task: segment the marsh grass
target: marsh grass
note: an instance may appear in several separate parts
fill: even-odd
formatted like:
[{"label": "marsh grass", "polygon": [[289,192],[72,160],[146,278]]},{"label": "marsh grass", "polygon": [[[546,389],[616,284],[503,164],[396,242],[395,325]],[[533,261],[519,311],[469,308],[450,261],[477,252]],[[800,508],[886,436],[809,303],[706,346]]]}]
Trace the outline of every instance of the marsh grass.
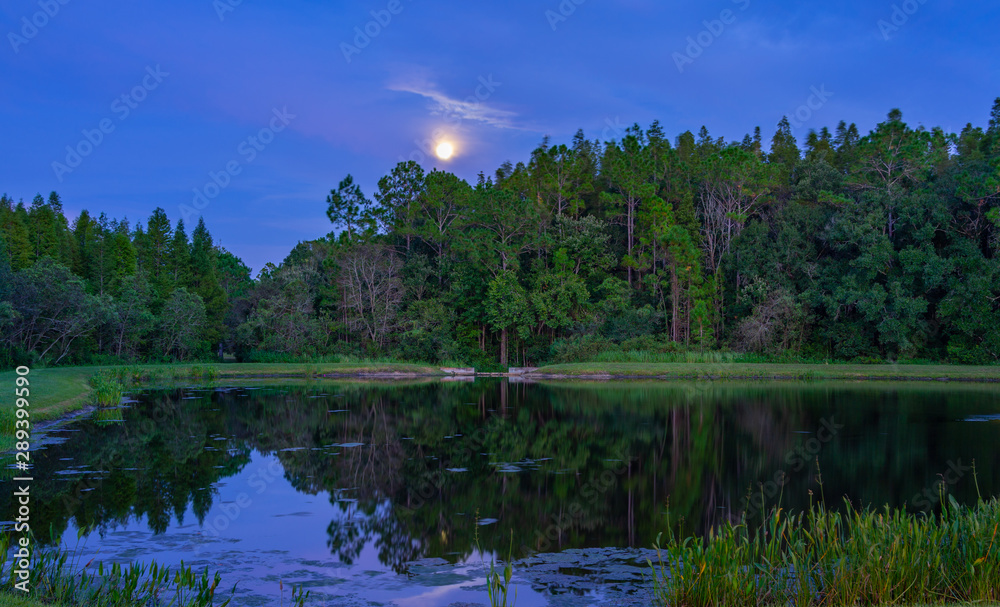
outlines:
[{"label": "marsh grass", "polygon": [[738,353],[718,351],[695,351],[661,352],[646,350],[628,350],[626,351],[604,351],[594,357],[593,362],[612,363],[638,363],[649,364],[656,363],[727,364],[745,362],[751,362],[746,355]]},{"label": "marsh grass", "polygon": [[[155,605],[168,605],[172,607],[225,607],[231,603],[236,587],[227,592],[221,588],[221,576],[217,573],[210,575],[207,568],[200,573],[182,563],[178,569],[172,569],[155,563],[106,566],[102,563],[89,562],[82,566],[77,559],[66,552],[48,551],[34,554],[27,587],[32,591],[26,595],[18,594],[45,604],[56,602],[67,607],[145,607]],[[10,563],[6,558],[0,565],[0,594],[14,592],[14,585],[18,580]],[[309,594],[302,589],[292,587],[291,606],[303,607]],[[11,539],[9,535],[0,534],[0,554],[7,555]],[[280,589],[284,597],[283,582]]]},{"label": "marsh grass", "polygon": [[[199,365],[194,365],[188,368],[186,373],[181,369],[175,369],[175,378],[186,377],[208,381],[214,380],[220,375],[217,367],[213,365],[207,365],[203,366]],[[179,371],[180,376],[177,375]]]},{"label": "marsh grass", "polygon": [[[182,607],[226,607],[231,599],[217,599],[216,594],[222,578],[218,575],[210,576],[207,570],[200,574],[182,564],[178,570],[172,570],[155,563],[105,566],[101,563],[92,568],[90,563],[82,567],[66,553],[42,552],[34,554],[27,586],[32,590],[26,596],[44,603],[57,602],[68,606],[125,607],[166,604]],[[9,593],[14,591],[14,584],[19,581],[9,563],[5,562],[0,565],[0,590]],[[0,537],[0,552],[6,555],[10,537]]]},{"label": "marsh grass", "polygon": [[122,407],[102,407],[95,412],[93,418],[97,423],[102,424],[124,423],[125,419],[124,412]]},{"label": "marsh grass", "polygon": [[137,365],[129,365],[103,369],[91,376],[88,382],[92,388],[91,402],[100,408],[117,407],[127,391],[145,382],[153,380],[154,373]]},{"label": "marsh grass", "polygon": [[1000,502],[996,499],[965,509],[950,498],[938,516],[907,512],[901,509],[859,510],[846,501],[844,512],[833,512],[820,505],[794,515],[775,507],[764,524],[752,532],[745,518],[737,524],[727,523],[703,538],[681,538],[670,531],[657,539],[658,565],[648,562],[653,572],[654,594],[657,604],[695,607],[725,605],[770,605],[823,606],[924,604],[1000,602]]},{"label": "marsh grass", "polygon": [[125,386],[123,382],[117,377],[113,371],[99,371],[88,381],[93,389],[91,396],[92,403],[99,407],[117,407],[120,403],[124,394]]},{"label": "marsh grass", "polygon": [[[92,403],[100,408],[118,407],[125,393],[145,383],[153,382],[161,379],[162,374],[160,370],[140,367],[136,364],[102,369],[90,377],[88,382],[92,389],[90,397]],[[217,372],[212,367],[206,373],[197,367],[192,367],[192,374],[197,368],[197,377],[208,375],[214,377]]]}]

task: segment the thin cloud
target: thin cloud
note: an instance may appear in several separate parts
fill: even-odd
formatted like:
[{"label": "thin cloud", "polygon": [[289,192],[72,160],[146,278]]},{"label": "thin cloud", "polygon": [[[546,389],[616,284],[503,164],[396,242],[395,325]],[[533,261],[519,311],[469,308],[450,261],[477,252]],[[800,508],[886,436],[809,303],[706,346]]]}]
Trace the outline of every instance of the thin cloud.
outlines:
[{"label": "thin cloud", "polygon": [[478,122],[498,128],[507,129],[519,128],[512,123],[517,113],[490,107],[485,103],[503,85],[489,78],[483,77],[470,90],[470,94],[464,99],[453,98],[437,90],[433,85],[423,82],[398,83],[388,86],[389,90],[416,94],[432,101],[431,111],[432,115],[441,115],[453,120]]}]

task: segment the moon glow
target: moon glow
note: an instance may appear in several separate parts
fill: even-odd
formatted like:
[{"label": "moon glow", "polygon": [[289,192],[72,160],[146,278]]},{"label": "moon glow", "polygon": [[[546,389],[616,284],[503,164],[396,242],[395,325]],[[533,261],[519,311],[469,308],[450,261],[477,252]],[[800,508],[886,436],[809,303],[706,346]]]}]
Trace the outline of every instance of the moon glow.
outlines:
[{"label": "moon glow", "polygon": [[447,142],[440,142],[436,148],[435,152],[438,157],[443,160],[449,159],[453,156],[454,152],[454,147],[451,143]]}]

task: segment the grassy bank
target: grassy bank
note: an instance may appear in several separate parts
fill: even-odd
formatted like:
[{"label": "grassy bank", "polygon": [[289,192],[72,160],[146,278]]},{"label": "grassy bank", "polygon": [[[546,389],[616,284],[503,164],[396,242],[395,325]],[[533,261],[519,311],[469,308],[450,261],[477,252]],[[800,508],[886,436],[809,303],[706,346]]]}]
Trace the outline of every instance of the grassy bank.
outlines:
[{"label": "grassy bank", "polygon": [[[596,379],[619,378],[666,379],[751,379],[916,380],[1000,381],[1000,366],[816,364],[722,363],[627,363],[593,362],[544,366],[533,374],[538,377]],[[371,362],[349,363],[250,363],[142,365],[128,367],[142,384],[181,380],[231,380],[245,378],[310,378],[322,376],[365,377],[394,377],[442,375],[439,367],[423,364]],[[99,395],[89,381],[103,371],[122,368],[93,366],[35,369],[29,374],[31,418],[34,423],[58,418],[95,402]],[[0,451],[9,449],[12,443],[14,402],[11,398],[0,400]],[[0,389],[13,388],[16,375],[14,371],[0,372]]]},{"label": "grassy bank", "polygon": [[533,375],[547,377],[639,378],[688,379],[829,379],[852,380],[929,380],[1000,381],[1000,366],[919,365],[811,364],[730,363],[611,363],[593,362],[552,365],[539,368]]}]

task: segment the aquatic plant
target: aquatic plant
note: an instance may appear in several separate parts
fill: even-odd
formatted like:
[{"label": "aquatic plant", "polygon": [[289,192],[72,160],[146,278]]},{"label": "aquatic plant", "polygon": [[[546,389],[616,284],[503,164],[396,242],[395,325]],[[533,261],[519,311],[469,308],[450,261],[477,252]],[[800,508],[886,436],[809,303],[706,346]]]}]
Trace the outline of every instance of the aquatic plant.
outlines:
[{"label": "aquatic plant", "polygon": [[[235,584],[230,591],[222,591],[220,573],[210,574],[209,569],[199,572],[181,562],[180,566],[174,569],[152,562],[148,563],[116,564],[109,566],[91,561],[82,566],[79,562],[79,552],[55,551],[42,551],[34,555],[27,586],[32,590],[27,596],[44,603],[56,602],[67,607],[147,607],[153,605],[168,605],[172,607],[226,607],[231,603],[236,589]],[[14,592],[14,584],[20,581],[8,563],[0,561],[0,594]],[[291,599],[293,607],[303,607],[309,595],[303,588],[292,587]],[[0,553],[7,554],[11,538],[6,534],[0,534]],[[284,605],[283,584],[279,582],[282,595],[281,605]]]},{"label": "aquatic plant", "polygon": [[[41,602],[58,602],[67,606],[122,607],[135,607],[156,604],[168,604],[180,607],[224,607],[230,603],[231,597],[217,603],[216,594],[222,577],[217,573],[211,577],[207,569],[200,574],[182,564],[176,571],[155,563],[122,565],[116,563],[107,568],[102,562],[91,568],[92,562],[80,567],[76,557],[65,551],[42,551],[34,555],[27,586],[30,590],[28,596]],[[19,580],[12,569],[5,571],[6,563],[0,565],[0,592],[11,592]],[[0,537],[0,551],[6,553],[10,537]]]},{"label": "aquatic plant", "polygon": [[765,605],[831,606],[1000,601],[1000,500],[981,501],[974,507],[962,507],[950,496],[939,515],[912,514],[904,509],[857,510],[848,500],[843,513],[830,511],[820,504],[803,513],[791,514],[776,506],[762,526],[752,531],[744,517],[738,524],[726,523],[703,538],[682,538],[670,531],[657,538],[658,565],[648,562],[653,572],[654,598],[661,605],[709,606],[746,604]]},{"label": "aquatic plant", "polygon": [[[508,558],[502,575],[497,571],[495,559],[491,558],[487,575],[487,592],[491,607],[514,607],[516,600],[516,588],[513,599],[509,596],[513,571],[512,567],[513,545],[513,530],[512,530]],[[475,524],[474,542],[481,554],[482,550],[479,541],[478,531],[479,525],[479,516],[477,509]]]},{"label": "aquatic plant", "polygon": [[99,407],[113,407],[119,405],[123,396],[126,387],[119,374],[116,369],[109,369],[100,371],[92,377],[89,382],[93,389],[92,399],[94,404]]}]

